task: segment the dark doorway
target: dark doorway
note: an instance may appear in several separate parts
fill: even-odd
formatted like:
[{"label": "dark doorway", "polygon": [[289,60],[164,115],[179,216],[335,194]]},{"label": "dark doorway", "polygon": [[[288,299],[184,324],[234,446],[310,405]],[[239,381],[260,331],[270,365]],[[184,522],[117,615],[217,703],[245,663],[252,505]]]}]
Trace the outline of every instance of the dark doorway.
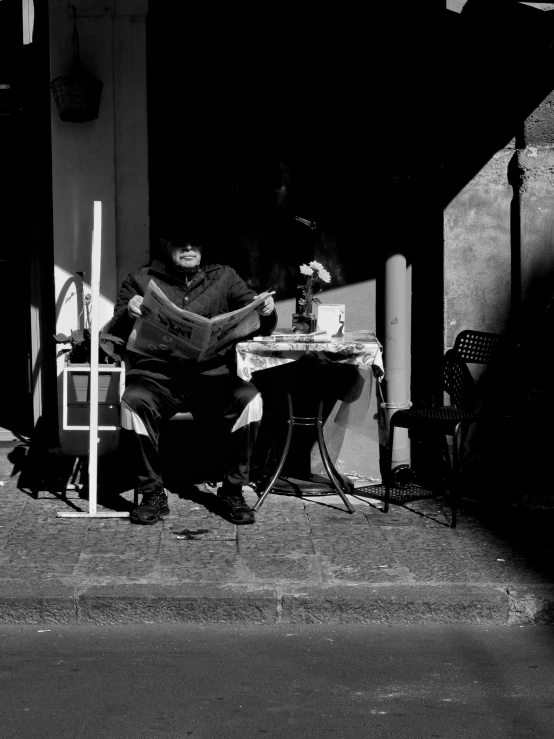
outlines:
[{"label": "dark doorway", "polygon": [[0,427],[20,436],[30,436],[39,415],[47,415],[47,406],[53,406],[49,416],[55,423],[55,371],[50,343],[46,345],[53,331],[52,315],[54,303],[53,274],[51,168],[48,33],[48,4],[36,3],[34,24],[23,23],[22,0],[3,0],[0,4],[0,252],[0,314],[2,318],[3,354],[0,377],[2,392],[0,408]]},{"label": "dark doorway", "polygon": [[[209,260],[228,262],[256,289],[275,288],[281,301],[295,295],[299,263],[316,257],[332,270],[334,288],[378,278],[388,249],[400,248],[414,264],[414,281],[425,286],[417,316],[436,311],[436,320],[425,320],[426,346],[435,341],[442,356],[442,214],[440,202],[440,32],[444,11],[442,3],[382,5],[354,12],[337,10],[275,9],[255,16],[220,10],[208,18],[205,13],[162,0],[151,4],[148,20],[149,161],[152,245],[160,239],[159,215],[167,205],[185,216],[198,193],[218,226]],[[295,214],[318,224],[316,237],[293,219]],[[430,281],[430,264],[437,265]]]}]

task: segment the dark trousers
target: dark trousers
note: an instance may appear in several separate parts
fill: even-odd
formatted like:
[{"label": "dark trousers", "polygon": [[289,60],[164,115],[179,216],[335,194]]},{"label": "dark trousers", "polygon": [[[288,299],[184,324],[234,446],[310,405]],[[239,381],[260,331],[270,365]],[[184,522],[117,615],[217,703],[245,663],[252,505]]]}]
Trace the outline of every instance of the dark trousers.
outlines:
[{"label": "dark trousers", "polygon": [[[200,376],[191,378],[181,384],[173,382],[143,377],[129,377],[121,405],[121,452],[136,473],[136,490],[143,494],[163,490],[161,462],[159,450],[160,431],[171,416],[178,412],[189,411],[205,433],[206,443],[210,443],[210,430],[214,431],[211,438],[221,438],[222,431],[228,440],[226,455],[230,462],[222,481],[235,485],[248,484],[250,455],[258,431],[261,414],[261,399],[255,386],[236,377],[226,376]],[[187,449],[182,450],[182,465],[187,468]],[[221,454],[221,449],[213,448],[213,455]]]}]

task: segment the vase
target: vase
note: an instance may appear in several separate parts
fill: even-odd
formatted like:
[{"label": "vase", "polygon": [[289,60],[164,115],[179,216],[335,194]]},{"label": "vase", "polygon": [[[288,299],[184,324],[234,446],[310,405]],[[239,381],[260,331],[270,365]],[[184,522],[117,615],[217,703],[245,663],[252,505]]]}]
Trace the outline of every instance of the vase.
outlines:
[{"label": "vase", "polygon": [[317,318],[312,312],[312,303],[299,306],[297,303],[297,312],[292,314],[292,327],[293,333],[300,333],[305,334],[315,332],[316,328]]}]

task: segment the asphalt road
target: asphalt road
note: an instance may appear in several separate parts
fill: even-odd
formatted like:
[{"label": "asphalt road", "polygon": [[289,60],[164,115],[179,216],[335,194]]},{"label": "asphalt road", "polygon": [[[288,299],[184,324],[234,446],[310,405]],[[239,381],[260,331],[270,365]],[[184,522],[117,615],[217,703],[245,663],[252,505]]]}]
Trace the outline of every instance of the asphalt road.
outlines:
[{"label": "asphalt road", "polygon": [[148,739],[172,737],[210,738],[297,737],[462,738],[545,739],[554,737],[554,628],[550,627],[399,626],[255,627],[149,625],[108,627],[0,626],[0,737],[93,739],[99,737]]}]

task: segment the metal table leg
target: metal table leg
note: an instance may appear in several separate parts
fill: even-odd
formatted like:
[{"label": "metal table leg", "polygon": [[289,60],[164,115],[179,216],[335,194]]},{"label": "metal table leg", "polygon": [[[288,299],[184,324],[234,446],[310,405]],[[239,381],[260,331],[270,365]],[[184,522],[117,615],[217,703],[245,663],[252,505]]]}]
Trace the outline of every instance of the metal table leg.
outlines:
[{"label": "metal table leg", "polygon": [[294,422],[292,403],[291,395],[287,392],[288,412],[288,417],[287,421],[288,427],[284,447],[279,462],[275,471],[267,485],[261,494],[257,502],[252,507],[252,511],[257,511],[261,506],[270,492],[278,478],[283,468],[287,458],[290,447]]},{"label": "metal table leg", "polygon": [[342,499],[349,513],[355,513],[355,510],[345,494],[350,491],[349,487],[344,480],[333,464],[329,456],[324,437],[323,430],[323,401],[321,400],[319,404],[316,422],[318,444],[323,462],[328,475],[335,489]]},{"label": "metal table leg", "polygon": [[350,487],[336,469],[331,460],[326,446],[323,431],[323,401],[319,400],[318,412],[317,416],[304,417],[294,416],[291,394],[287,392],[288,416],[287,422],[288,428],[283,451],[276,469],[265,488],[260,494],[258,501],[251,508],[257,512],[276,483],[286,462],[291,444],[293,426],[316,426],[318,444],[323,462],[329,478],[329,482],[342,499],[349,513],[355,513],[355,509],[346,496],[350,491]]}]

